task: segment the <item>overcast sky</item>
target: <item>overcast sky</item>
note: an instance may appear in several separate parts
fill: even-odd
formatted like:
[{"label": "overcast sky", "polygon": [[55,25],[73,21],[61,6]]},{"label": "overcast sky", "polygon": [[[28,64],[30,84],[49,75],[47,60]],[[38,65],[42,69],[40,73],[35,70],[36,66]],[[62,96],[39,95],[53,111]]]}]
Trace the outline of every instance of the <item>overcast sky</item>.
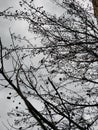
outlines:
[{"label": "overcast sky", "polygon": [[[11,42],[9,30],[10,27],[11,29],[11,31],[16,33],[17,34],[21,34],[23,37],[24,33],[28,38],[32,38],[33,37],[31,33],[28,32],[28,24],[26,22],[22,21],[16,21],[12,20],[12,21],[6,19],[2,19],[0,16],[0,36],[2,40],[3,45],[4,45],[8,46]],[[6,90],[1,88],[0,91],[0,130],[7,130],[5,126],[4,127],[3,122],[6,126],[7,122],[7,118],[8,120],[7,113],[7,112],[11,110],[12,107],[15,107],[18,102],[18,99],[13,105],[12,100],[9,100],[5,97],[7,97],[10,91],[11,90],[6,89]],[[63,10],[59,10],[59,8],[58,8],[54,5],[53,4],[53,3],[48,0],[47,1],[45,0],[35,0],[36,7],[38,4],[38,6],[42,6],[43,5],[46,11],[51,12],[55,14],[58,12],[58,15],[60,15],[62,11]],[[20,0],[0,0],[0,11],[3,11],[9,7],[13,7],[15,9],[20,8],[18,2]]]},{"label": "overcast sky", "polygon": [[[2,40],[2,43],[7,46],[8,45],[9,45],[11,41],[10,39],[9,28],[11,28],[11,30],[17,34],[21,34],[23,35],[25,34],[28,38],[32,38],[33,37],[31,33],[28,32],[28,24],[26,22],[20,21],[13,21],[15,20],[10,21],[5,19],[0,18],[0,36]],[[6,90],[4,89],[0,89],[1,90],[0,93],[0,130],[7,130],[2,124],[2,120],[6,125],[7,116],[6,116],[8,111],[10,111],[10,109],[12,106],[12,101],[6,99],[7,96],[9,92],[9,90],[4,91]],[[51,2],[53,0],[48,1],[50,0],[35,0],[35,4],[39,6],[43,5],[46,11],[47,9],[47,12],[52,12],[52,13],[60,15],[63,11],[59,8],[56,6]],[[0,0],[0,11],[2,11],[9,7],[12,7],[17,9],[18,8],[19,8],[18,0]],[[13,106],[14,108],[14,105]]]}]

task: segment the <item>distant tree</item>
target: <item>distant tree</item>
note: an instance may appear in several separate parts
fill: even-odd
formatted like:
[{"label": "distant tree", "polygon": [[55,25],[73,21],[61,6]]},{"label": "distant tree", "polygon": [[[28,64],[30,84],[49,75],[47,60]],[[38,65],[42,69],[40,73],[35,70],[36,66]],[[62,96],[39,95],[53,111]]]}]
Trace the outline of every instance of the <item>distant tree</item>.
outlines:
[{"label": "distant tree", "polygon": [[[71,0],[64,0],[60,3],[59,1],[54,0],[58,6],[60,6],[64,11],[63,15],[59,17],[48,13],[41,7],[35,7],[32,1],[28,2],[24,0],[20,1],[20,6],[25,6],[25,11],[18,11],[18,10],[14,13],[7,12],[8,11],[1,12],[1,16],[7,17],[7,18],[11,17],[17,19],[23,19],[27,21],[29,25],[29,31],[34,32],[40,38],[41,46],[39,47],[32,44],[25,38],[17,37],[14,33],[10,32],[12,43],[11,48],[4,47],[0,40],[0,54],[1,66],[0,70],[1,78],[1,85],[13,89],[24,102],[27,108],[23,110],[18,109],[17,105],[16,109],[9,113],[9,115],[13,115],[15,124],[10,126],[14,129],[17,125],[17,129],[28,129],[51,130],[95,130],[98,123],[98,73],[98,27],[96,21],[91,13],[90,13],[88,8],[86,9],[81,6],[78,2]],[[36,58],[41,55],[41,57],[37,66],[35,67],[32,63]],[[21,46],[16,41],[27,41],[27,49],[25,45]],[[7,70],[5,63],[10,62],[12,67],[10,71]],[[34,100],[39,101],[40,110],[38,110],[33,102]],[[11,100],[11,92],[7,98]],[[32,101],[28,99],[31,97]],[[30,62],[26,63],[26,60]],[[17,95],[15,95],[17,101]]]}]

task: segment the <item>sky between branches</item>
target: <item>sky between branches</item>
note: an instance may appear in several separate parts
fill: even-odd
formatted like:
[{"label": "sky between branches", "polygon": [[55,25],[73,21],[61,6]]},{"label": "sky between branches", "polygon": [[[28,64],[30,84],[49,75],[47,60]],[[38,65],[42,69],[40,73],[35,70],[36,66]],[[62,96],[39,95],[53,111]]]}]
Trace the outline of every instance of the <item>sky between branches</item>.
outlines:
[{"label": "sky between branches", "polygon": [[[28,31],[28,24],[26,22],[22,21],[9,20],[0,18],[0,36],[2,40],[3,45],[4,45],[8,46],[11,42],[9,30],[10,27],[11,29],[11,30],[17,34],[21,34],[23,35],[25,34],[28,38],[32,38],[33,37],[31,33],[29,32]],[[7,112],[11,110],[10,109],[12,106],[12,102],[7,100],[6,97],[9,92],[9,90],[6,90],[6,93],[5,90],[6,89],[0,89],[1,90],[0,93],[0,120],[1,118],[0,123],[0,129],[2,130],[6,130],[6,127],[3,126],[2,121],[6,124],[7,123],[6,121],[8,117],[7,116]],[[43,5],[45,10],[48,12],[60,15],[63,11],[54,4],[53,5],[52,0],[35,0],[35,5],[37,6],[41,6]],[[14,7],[10,10],[15,10],[15,7],[17,10],[17,8],[19,9],[20,8],[18,2],[19,4],[19,0],[0,0],[0,11],[2,11],[8,8],[9,7]],[[86,7],[86,6],[89,1],[90,0],[88,0],[84,3],[85,7]],[[82,2],[82,0],[79,1]]]}]

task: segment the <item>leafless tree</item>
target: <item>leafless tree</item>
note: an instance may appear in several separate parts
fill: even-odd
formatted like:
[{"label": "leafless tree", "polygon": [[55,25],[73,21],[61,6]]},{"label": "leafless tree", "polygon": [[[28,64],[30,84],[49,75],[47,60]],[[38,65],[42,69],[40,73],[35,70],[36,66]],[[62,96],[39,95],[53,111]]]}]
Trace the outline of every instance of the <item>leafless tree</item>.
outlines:
[{"label": "leafless tree", "polygon": [[[4,47],[1,40],[0,43],[0,56],[1,66],[0,70],[1,78],[1,85],[13,89],[17,94],[24,102],[26,107],[27,108],[23,110],[19,110],[17,105],[16,109],[9,113],[9,115],[13,115],[15,119],[15,124],[10,126],[14,128],[16,125],[18,130],[29,129],[56,130],[91,130],[96,129],[96,125],[98,124],[98,86],[97,88],[98,82],[98,67],[98,28],[95,20],[93,16],[88,9],[84,9],[78,2],[71,0],[70,1],[64,0],[61,3],[55,0],[56,4],[61,7],[64,11],[63,15],[58,17],[48,13],[41,7],[35,7],[32,1],[28,2],[24,0],[20,2],[20,6],[24,6],[26,11],[18,11],[17,9],[15,13],[6,12],[8,11],[1,12],[1,16],[7,17],[7,18],[11,17],[17,19],[23,19],[27,21],[29,25],[29,31],[34,32],[38,36],[40,36],[41,42],[41,47],[33,46],[26,38],[20,38],[16,36],[10,31],[12,42],[11,48]],[[41,58],[37,67],[31,64],[29,66],[25,61],[29,59],[30,63],[34,60],[33,58],[39,56],[37,55],[41,55]],[[20,39],[21,40],[27,41],[28,45],[27,47],[14,44]],[[29,96],[34,100],[38,100],[41,108],[39,111],[36,107],[34,103],[29,100]],[[7,71],[5,67],[6,59],[11,65],[11,70]],[[11,93],[7,98],[11,100]]]}]

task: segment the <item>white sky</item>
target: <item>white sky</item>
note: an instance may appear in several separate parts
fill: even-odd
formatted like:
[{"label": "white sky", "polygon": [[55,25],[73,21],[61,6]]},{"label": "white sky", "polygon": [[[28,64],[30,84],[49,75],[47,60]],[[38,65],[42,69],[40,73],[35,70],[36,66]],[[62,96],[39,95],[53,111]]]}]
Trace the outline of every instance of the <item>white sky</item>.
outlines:
[{"label": "white sky", "polygon": [[[15,20],[9,21],[10,20],[0,18],[0,36],[2,40],[3,45],[7,45],[6,46],[10,44],[11,40],[10,39],[9,28],[11,28],[12,32],[15,32],[16,34],[20,34],[24,35],[25,34],[28,38],[32,38],[32,34],[28,32],[28,24],[26,22],[22,21],[13,21]],[[1,90],[0,93],[0,129],[2,130],[6,130],[6,127],[3,126],[2,121],[6,124],[7,122],[7,112],[11,110],[9,109],[13,106],[14,108],[17,103],[13,104],[12,101],[13,100],[10,100],[6,99],[7,95],[9,94],[10,90]],[[61,13],[59,9],[55,6],[54,6],[52,2],[49,2],[49,0],[47,0],[47,3],[46,0],[35,0],[35,4],[39,6],[45,5],[44,6],[47,11],[51,11],[55,13],[54,14],[58,12],[58,14]],[[18,0],[0,0],[0,11],[2,11],[9,7],[19,8],[18,4]],[[35,103],[36,107],[38,106]]]},{"label": "white sky", "polygon": [[[10,42],[9,28],[11,27],[11,30],[18,34],[20,34],[24,35],[24,34],[30,38],[32,38],[32,34],[27,31],[28,27],[28,24],[26,22],[20,21],[10,21],[5,19],[4,21],[1,17],[0,19],[0,37],[2,38],[2,42],[4,45],[8,45]],[[7,117],[6,115],[8,110],[9,112],[11,105],[12,107],[12,101],[6,99],[7,96],[9,92],[8,89],[6,93],[5,90],[1,90],[0,93],[0,120],[1,118],[0,123],[0,129],[2,130],[6,130],[6,128],[2,125],[2,121],[4,121],[6,125],[6,121]],[[35,0],[35,4],[39,6],[43,5],[46,11],[51,12],[55,14],[57,13],[59,16],[62,12],[62,10],[56,6],[51,2],[48,0]],[[18,0],[0,0],[0,11],[1,11],[9,7],[14,6],[15,8],[19,8],[18,4]],[[81,3],[81,0],[80,1]]]}]

